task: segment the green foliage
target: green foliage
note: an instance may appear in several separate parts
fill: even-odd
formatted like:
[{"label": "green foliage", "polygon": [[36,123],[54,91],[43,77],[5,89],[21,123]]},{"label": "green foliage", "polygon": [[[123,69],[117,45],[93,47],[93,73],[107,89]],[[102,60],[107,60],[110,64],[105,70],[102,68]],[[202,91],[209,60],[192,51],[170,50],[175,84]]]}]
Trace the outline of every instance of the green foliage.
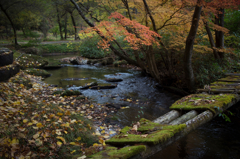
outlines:
[{"label": "green foliage", "polygon": [[107,53],[102,49],[100,48],[98,48],[98,43],[100,39],[101,38],[97,35],[92,36],[94,37],[89,38],[85,38],[81,43],[79,49],[81,57],[82,56],[88,58],[101,58],[105,57]]},{"label": "green foliage", "polygon": [[240,11],[236,10],[226,10],[226,13],[224,19],[225,27],[230,30],[230,33],[240,33],[240,25],[239,21],[240,17]]},{"label": "green foliage", "polygon": [[[227,122],[231,122],[230,117],[221,111],[219,107],[215,106],[215,108],[217,108],[219,112],[220,110],[219,117],[221,117]],[[231,111],[227,110],[227,113],[232,116],[234,115]]]},{"label": "green foliage", "polygon": [[227,35],[224,39],[225,41],[225,45],[228,47],[231,47],[240,49],[240,33],[238,34],[232,34],[228,36]]}]

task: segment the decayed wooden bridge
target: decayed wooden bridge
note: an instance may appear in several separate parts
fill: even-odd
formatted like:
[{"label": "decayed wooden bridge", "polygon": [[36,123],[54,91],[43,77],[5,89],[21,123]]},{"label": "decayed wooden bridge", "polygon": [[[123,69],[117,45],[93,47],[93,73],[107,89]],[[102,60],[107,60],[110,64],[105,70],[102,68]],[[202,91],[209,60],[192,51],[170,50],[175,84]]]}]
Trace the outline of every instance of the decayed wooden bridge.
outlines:
[{"label": "decayed wooden bridge", "polygon": [[177,101],[170,107],[171,111],[153,121],[150,121],[146,119],[142,119],[136,124],[132,127],[127,127],[123,128],[119,134],[106,141],[107,146],[106,150],[100,152],[94,155],[90,156],[90,158],[103,159],[111,159],[124,158],[138,159],[147,158],[154,154],[163,149],[172,143],[188,134],[191,131],[206,123],[211,120],[219,114],[224,112],[227,109],[238,102],[240,99],[239,92],[240,94],[240,73],[228,73],[225,78],[222,78],[215,82],[207,86],[203,89],[198,89],[198,94],[192,94],[184,97]]}]

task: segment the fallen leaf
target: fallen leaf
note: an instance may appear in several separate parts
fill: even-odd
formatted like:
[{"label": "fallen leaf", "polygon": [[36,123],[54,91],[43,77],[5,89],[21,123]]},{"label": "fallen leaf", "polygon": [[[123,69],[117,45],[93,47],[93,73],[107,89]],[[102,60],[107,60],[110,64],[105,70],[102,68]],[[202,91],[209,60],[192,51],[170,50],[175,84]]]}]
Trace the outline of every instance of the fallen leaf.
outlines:
[{"label": "fallen leaf", "polygon": [[66,142],[64,138],[59,136],[57,137],[55,137],[61,140],[65,145],[66,143]]}]

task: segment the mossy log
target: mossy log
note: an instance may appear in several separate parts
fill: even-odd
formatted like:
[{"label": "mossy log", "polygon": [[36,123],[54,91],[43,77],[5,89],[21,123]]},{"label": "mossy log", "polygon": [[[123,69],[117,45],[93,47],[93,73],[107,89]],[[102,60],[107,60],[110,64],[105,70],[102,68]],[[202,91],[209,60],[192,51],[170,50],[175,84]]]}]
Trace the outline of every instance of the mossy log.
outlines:
[{"label": "mossy log", "polygon": [[8,80],[8,79],[16,74],[20,71],[20,69],[19,65],[10,64],[12,65],[8,65],[6,66],[0,67],[0,81],[4,81]]},{"label": "mossy log", "polygon": [[6,48],[0,48],[0,67],[3,66],[5,66],[13,63],[13,52]]},{"label": "mossy log", "polygon": [[197,111],[193,110],[192,110],[187,113],[178,118],[173,121],[168,124],[170,125],[176,125],[181,124],[193,118],[198,115]]},{"label": "mossy log", "polygon": [[169,123],[180,116],[180,115],[179,111],[173,110],[169,112],[162,116],[161,116],[153,121],[154,122],[160,124],[168,124]]}]

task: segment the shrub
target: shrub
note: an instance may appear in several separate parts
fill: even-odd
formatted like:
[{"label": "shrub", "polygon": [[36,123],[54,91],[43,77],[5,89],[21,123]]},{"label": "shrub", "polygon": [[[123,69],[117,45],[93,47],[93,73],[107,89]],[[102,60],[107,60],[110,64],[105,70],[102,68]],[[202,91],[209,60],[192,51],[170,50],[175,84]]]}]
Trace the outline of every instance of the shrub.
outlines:
[{"label": "shrub", "polygon": [[81,43],[79,49],[81,57],[82,56],[88,58],[102,58],[106,56],[107,52],[106,53],[103,49],[99,48],[98,47],[98,43],[100,39],[101,38],[97,35],[95,35],[91,38],[85,38]]}]

